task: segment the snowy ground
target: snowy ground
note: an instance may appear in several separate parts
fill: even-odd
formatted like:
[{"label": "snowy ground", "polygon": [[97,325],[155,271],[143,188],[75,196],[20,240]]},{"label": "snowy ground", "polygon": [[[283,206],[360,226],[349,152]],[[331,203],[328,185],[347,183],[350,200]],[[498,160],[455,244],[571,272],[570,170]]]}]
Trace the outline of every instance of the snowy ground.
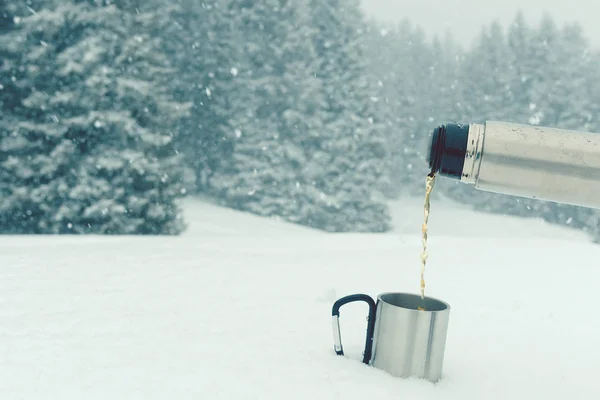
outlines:
[{"label": "snowy ground", "polygon": [[473,214],[457,207],[433,202],[430,227],[430,257],[426,276],[427,294],[447,300],[452,305],[443,380],[436,385],[413,379],[398,379],[360,363],[365,330],[365,309],[363,304],[348,304],[342,311],[342,333],[347,357],[333,354],[330,309],[334,299],[353,292],[418,291],[421,201],[409,201],[395,206],[396,232],[384,235],[329,235],[192,201],[187,204],[190,231],[181,238],[3,237],[0,243],[0,400],[25,399],[196,399],[411,399],[600,399],[596,371],[600,371],[600,314],[594,310],[600,300],[600,246],[588,245],[582,235],[534,221]]}]

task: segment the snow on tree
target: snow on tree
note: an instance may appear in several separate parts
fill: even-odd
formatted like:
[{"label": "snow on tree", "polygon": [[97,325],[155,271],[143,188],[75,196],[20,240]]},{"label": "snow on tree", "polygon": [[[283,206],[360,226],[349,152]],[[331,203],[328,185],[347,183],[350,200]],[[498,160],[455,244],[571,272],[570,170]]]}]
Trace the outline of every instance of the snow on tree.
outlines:
[{"label": "snow on tree", "polygon": [[323,112],[322,128],[315,133],[304,169],[304,178],[312,190],[314,210],[311,222],[329,231],[352,231],[381,232],[390,229],[389,210],[381,192],[386,175],[386,137],[383,124],[377,118],[375,96],[376,92],[367,72],[369,67],[364,46],[365,24],[359,2],[352,0],[309,0],[312,25],[317,29],[312,36],[318,59],[317,74],[327,104]]},{"label": "snow on tree", "polygon": [[[179,133],[175,143],[178,150],[185,156],[186,164],[192,168],[194,175],[196,192],[210,192],[208,182],[221,163],[231,157],[232,144],[228,135],[228,120],[231,114],[230,106],[239,68],[239,39],[237,27],[230,25],[237,19],[228,9],[237,3],[229,0],[208,0],[200,2],[193,0],[178,0],[168,3],[170,9],[167,24],[156,32],[164,41],[164,50],[168,54],[174,69],[169,85],[176,99],[192,103],[191,112],[187,117],[179,121],[178,129]],[[151,8],[165,11],[165,0],[153,0],[144,4],[144,8]]]},{"label": "snow on tree", "polygon": [[397,195],[422,197],[424,189],[424,178],[429,171],[425,159],[427,146],[432,129],[439,124],[459,120],[461,105],[461,87],[458,78],[463,55],[463,50],[456,45],[451,37],[438,38],[434,36],[429,42],[423,30],[412,25],[407,19],[395,25],[374,22],[370,23],[367,51],[370,67],[379,81],[381,99],[375,107],[380,120],[384,123],[392,165],[391,169],[392,185]]},{"label": "snow on tree", "polygon": [[499,23],[495,22],[483,30],[476,45],[465,58],[461,72],[464,85],[462,94],[466,105],[464,114],[459,116],[471,122],[483,123],[487,120],[501,120],[506,118],[505,112],[507,105],[512,103],[511,70],[513,59],[506,43],[506,37]]},{"label": "snow on tree", "polygon": [[209,184],[211,189],[226,206],[266,216],[276,216],[295,223],[310,224],[305,211],[311,207],[304,195],[306,190],[302,184],[301,168],[306,158],[301,142],[309,139],[310,130],[318,121],[317,114],[320,108],[318,82],[312,73],[314,57],[301,3],[283,0],[230,2],[226,12],[231,20],[231,31],[223,33],[236,42],[232,53],[236,62],[229,64],[234,71],[230,71],[231,78],[222,79],[220,88],[228,87],[227,93],[213,93],[213,96],[227,96],[227,125],[223,127],[224,139],[233,144],[231,156],[221,162],[220,167],[210,179]]},{"label": "snow on tree", "polygon": [[4,232],[19,233],[170,234],[179,234],[185,227],[176,200],[184,195],[180,158],[173,149],[174,132],[169,129],[173,122],[186,111],[186,105],[174,102],[162,87],[160,78],[170,71],[167,58],[161,53],[159,43],[147,33],[152,20],[149,15],[133,13],[99,2],[64,1],[49,3],[20,20],[18,28],[2,36],[0,46],[21,46],[20,59],[13,61],[19,74],[14,85],[23,91],[14,118],[18,123],[0,125],[1,164],[4,172],[0,206],[0,227]]},{"label": "snow on tree", "polygon": [[387,157],[389,181],[385,192],[392,197],[409,194],[414,190],[415,170],[427,167],[415,163],[418,146],[413,146],[422,114],[419,106],[422,95],[422,82],[415,77],[421,70],[417,66],[420,53],[428,50],[426,43],[418,41],[423,38],[414,29],[408,21],[403,21],[397,26],[371,21],[368,26],[367,34],[364,40],[365,46],[365,56],[370,63],[369,69],[376,79],[377,101],[375,109],[387,142]]},{"label": "snow on tree", "polygon": [[513,121],[518,123],[527,124],[531,123],[532,111],[536,112],[536,107],[535,100],[532,96],[532,92],[531,88],[535,81],[535,75],[541,73],[547,66],[540,65],[538,58],[534,54],[533,42],[535,39],[537,32],[536,28],[528,25],[522,12],[518,12],[512,23],[508,26],[506,38],[506,45],[508,48],[510,75],[509,88],[512,100],[509,104],[503,104],[504,114]]}]

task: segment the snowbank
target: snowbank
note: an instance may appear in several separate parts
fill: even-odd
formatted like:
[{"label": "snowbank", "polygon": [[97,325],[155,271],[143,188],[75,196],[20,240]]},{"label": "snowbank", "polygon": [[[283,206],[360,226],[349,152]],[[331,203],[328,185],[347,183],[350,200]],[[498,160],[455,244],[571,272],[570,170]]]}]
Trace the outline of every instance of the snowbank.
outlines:
[{"label": "snowbank", "polygon": [[420,203],[407,201],[393,207],[398,229],[386,235],[328,234],[224,209],[199,201],[189,201],[186,209],[192,224],[188,233],[179,238],[5,237],[0,243],[0,399],[24,399],[366,399],[529,399],[600,398],[600,388],[595,381],[600,359],[595,350],[600,347],[600,314],[593,311],[600,298],[598,294],[600,247],[586,243],[582,235],[535,221],[481,215],[433,202],[430,224],[430,256],[426,276],[428,294],[448,301],[452,307],[443,380],[436,385],[412,379],[398,379],[360,363],[366,321],[364,304],[345,305],[341,319],[346,358],[333,353],[330,312],[334,299],[353,292],[375,294],[392,290],[417,292],[419,285]]}]

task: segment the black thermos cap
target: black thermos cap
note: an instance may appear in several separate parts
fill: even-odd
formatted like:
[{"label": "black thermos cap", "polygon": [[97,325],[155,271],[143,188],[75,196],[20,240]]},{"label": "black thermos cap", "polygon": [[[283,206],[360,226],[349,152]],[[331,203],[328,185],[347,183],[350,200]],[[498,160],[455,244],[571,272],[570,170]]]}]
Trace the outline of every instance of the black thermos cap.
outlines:
[{"label": "black thermos cap", "polygon": [[448,177],[457,179],[461,179],[467,147],[469,124],[460,124],[450,123],[439,126],[433,130],[427,160],[432,174],[438,174]]}]

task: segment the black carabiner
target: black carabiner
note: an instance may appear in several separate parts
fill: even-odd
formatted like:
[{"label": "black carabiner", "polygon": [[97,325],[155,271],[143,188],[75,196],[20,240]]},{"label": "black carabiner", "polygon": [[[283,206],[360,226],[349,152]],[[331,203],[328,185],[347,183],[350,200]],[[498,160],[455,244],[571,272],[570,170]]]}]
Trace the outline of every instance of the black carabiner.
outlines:
[{"label": "black carabiner", "polygon": [[344,355],[343,348],[341,341],[341,332],[339,322],[339,311],[340,307],[348,303],[356,301],[363,301],[367,303],[369,307],[368,321],[365,346],[362,363],[369,364],[371,358],[376,314],[376,305],[374,300],[369,295],[363,294],[352,294],[338,299],[334,304],[332,308],[333,323],[334,343],[334,349],[337,355]]}]

